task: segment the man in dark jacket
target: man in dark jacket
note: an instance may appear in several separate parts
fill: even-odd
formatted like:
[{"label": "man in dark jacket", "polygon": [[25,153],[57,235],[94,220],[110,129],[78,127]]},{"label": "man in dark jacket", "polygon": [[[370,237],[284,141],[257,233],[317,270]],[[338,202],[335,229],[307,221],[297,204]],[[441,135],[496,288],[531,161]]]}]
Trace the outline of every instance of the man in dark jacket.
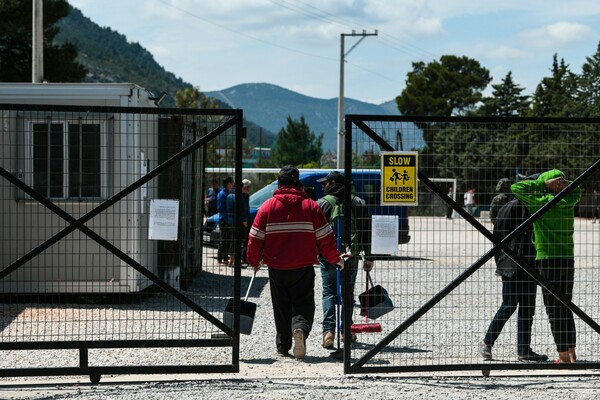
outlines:
[{"label": "man in dark jacket", "polygon": [[[545,355],[536,354],[530,347],[531,339],[531,328],[535,311],[537,285],[536,281],[532,278],[510,258],[503,251],[494,256],[497,266],[496,273],[502,277],[502,303],[490,324],[486,334],[481,344],[480,353],[485,360],[492,360],[491,350],[503,327],[518,307],[517,330],[517,353],[519,361],[544,361],[549,358]],[[494,234],[499,238],[504,238],[530,216],[529,210],[518,200],[513,199],[499,209],[494,227]],[[535,268],[535,258],[536,254],[532,239],[532,231],[530,227],[520,236],[508,244],[510,248],[526,262],[528,268]]]},{"label": "man in dark jacket", "polygon": [[287,356],[294,340],[293,353],[296,359],[304,359],[306,352],[306,339],[310,334],[314,320],[315,307],[314,288],[314,265],[317,259],[317,252],[333,264],[344,265],[335,243],[333,232],[319,207],[301,188],[298,168],[287,166],[281,169],[278,179],[278,188],[272,197],[260,207],[250,230],[247,254],[249,264],[257,271],[261,263],[268,266],[270,286],[276,331],[276,343],[278,355]]},{"label": "man in dark jacket", "polygon": [[493,225],[496,223],[496,219],[500,208],[510,201],[513,197],[511,190],[511,181],[507,178],[501,178],[497,184],[496,189],[497,194],[492,200],[490,208],[490,219]]},{"label": "man in dark jacket", "polygon": [[[351,274],[348,292],[353,296],[361,250],[365,252],[365,260],[363,264],[363,270],[370,271],[373,267],[374,262],[371,258],[370,249],[371,237],[370,220],[365,202],[357,196],[352,196],[352,217],[356,221],[357,235],[358,233],[357,245],[355,249],[351,249],[352,257],[347,260],[345,272]],[[319,256],[322,278],[323,338],[322,347],[329,349],[333,348],[335,338],[336,318],[335,309],[337,293],[337,265],[331,264],[324,258]],[[318,180],[323,186],[325,196],[332,196],[339,205],[344,203],[344,177],[339,171],[332,171],[325,177]],[[327,221],[331,222],[331,214],[334,206],[324,197],[319,199],[317,203],[322,209]],[[357,338],[352,334],[352,342]],[[345,248],[340,250],[345,252]]]}]

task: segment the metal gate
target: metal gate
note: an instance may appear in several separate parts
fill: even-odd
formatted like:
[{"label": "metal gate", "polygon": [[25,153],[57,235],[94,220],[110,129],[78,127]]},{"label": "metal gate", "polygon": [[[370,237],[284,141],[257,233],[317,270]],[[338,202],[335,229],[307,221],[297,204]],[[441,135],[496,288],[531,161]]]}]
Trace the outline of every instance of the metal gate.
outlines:
[{"label": "metal gate", "polygon": [[[418,206],[408,208],[411,240],[395,254],[377,256],[372,274],[373,284],[386,288],[394,304],[394,309],[376,320],[366,320],[359,313],[359,307],[346,295],[345,333],[350,333],[351,323],[379,323],[383,331],[360,334],[357,342],[344,348],[344,373],[357,373],[462,370],[481,370],[487,376],[491,370],[544,369],[595,369],[599,368],[600,332],[600,271],[600,214],[600,158],[600,119],[453,118],[347,115],[345,126],[345,177],[349,188],[354,168],[380,168],[379,151],[416,150],[419,158]],[[517,357],[516,310],[492,347],[493,359],[485,362],[479,351],[488,326],[502,302],[502,281],[495,273],[494,255],[504,252],[575,315],[578,362],[555,364],[557,352],[542,299],[538,288],[532,330],[531,348],[536,352],[550,356],[547,362],[521,362]],[[524,268],[526,264],[505,244],[517,236],[577,187],[582,189],[581,199],[575,208],[574,234],[575,248],[575,275],[572,301],[542,277],[537,269]],[[552,169],[562,170],[573,183],[502,240],[493,235],[489,207],[501,177],[516,182],[534,173],[540,173]],[[354,296],[367,290],[366,274],[359,268]],[[468,190],[475,194],[476,203],[468,212],[463,200]],[[356,193],[367,198],[373,193]],[[374,188],[383,182],[373,182]]]},{"label": "metal gate", "polygon": [[[242,134],[242,110],[215,110],[25,105],[0,104],[0,203],[0,237],[2,268],[0,272],[0,314],[3,320],[0,335],[0,376],[89,375],[93,383],[99,381],[102,374],[135,374],[239,371],[239,312],[241,280],[240,268],[220,268],[202,244],[207,167],[226,167],[241,182]],[[233,299],[233,328],[222,323],[224,310],[229,298]],[[240,225],[235,227],[235,248],[240,249]],[[237,249],[235,265],[239,265],[240,255]]]}]

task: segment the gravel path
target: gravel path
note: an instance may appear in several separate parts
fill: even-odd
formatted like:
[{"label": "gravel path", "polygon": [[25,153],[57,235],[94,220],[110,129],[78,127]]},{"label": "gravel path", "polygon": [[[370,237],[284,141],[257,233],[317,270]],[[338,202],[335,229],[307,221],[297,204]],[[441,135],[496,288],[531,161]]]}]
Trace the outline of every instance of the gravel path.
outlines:
[{"label": "gravel path", "polygon": [[[92,385],[87,377],[58,377],[4,378],[0,380],[0,398],[63,399],[238,399],[311,399],[330,398],[355,399],[512,399],[598,399],[599,371],[536,370],[492,371],[491,377],[485,378],[477,371],[344,375],[342,365],[320,346],[320,304],[318,300],[314,330],[307,342],[307,356],[304,362],[276,357],[267,271],[260,271],[251,292],[251,300],[259,305],[251,335],[241,337],[240,374],[223,374],[103,376],[99,385]],[[377,263],[374,279],[388,289],[394,300],[397,309],[378,320],[385,330],[380,334],[363,334],[353,351],[353,358],[363,354],[491,247],[488,243],[462,221],[450,222],[440,219],[415,219],[411,228],[413,239],[397,260]],[[424,365],[481,363],[476,347],[498,303],[500,286],[490,262],[420,320],[366,365]],[[154,361],[160,363],[193,364],[200,358],[205,363],[217,364],[231,362],[229,349],[188,349],[126,349],[97,351],[93,359],[101,365],[106,358],[121,365],[150,365]],[[600,317],[597,285],[599,278],[595,266],[600,265],[600,231],[580,222],[578,226],[581,258],[577,259],[579,278],[576,302],[597,321]],[[48,356],[57,366],[77,363],[77,353],[68,351],[26,352],[3,352],[0,368],[27,361],[34,364],[39,357]],[[494,348],[494,362],[516,363],[514,316]],[[538,308],[534,325],[534,348],[553,356],[553,347],[539,293]],[[578,351],[587,361],[596,361],[595,355],[600,353],[598,334],[584,324],[578,323]],[[127,324],[136,324],[145,318],[134,313],[147,312],[147,304],[138,310],[129,305]],[[243,270],[243,293],[252,271]],[[320,300],[320,279],[317,269],[316,294]],[[364,276],[359,276],[357,294],[364,283]],[[92,311],[110,313],[109,309]]]}]

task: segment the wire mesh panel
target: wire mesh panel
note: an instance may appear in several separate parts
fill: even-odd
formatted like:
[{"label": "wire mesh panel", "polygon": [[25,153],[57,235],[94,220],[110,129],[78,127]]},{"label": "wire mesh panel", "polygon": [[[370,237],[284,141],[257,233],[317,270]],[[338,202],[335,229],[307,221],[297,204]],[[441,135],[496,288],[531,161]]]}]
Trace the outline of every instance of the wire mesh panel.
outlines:
[{"label": "wire mesh panel", "polygon": [[[241,112],[236,110],[190,110],[145,108],[3,105],[0,109],[0,174],[0,239],[2,268],[0,272],[0,308],[2,317],[0,370],[4,376],[33,374],[102,373],[236,370],[238,361],[237,346],[239,338],[223,321],[223,312],[230,297],[239,304],[239,271],[236,282],[234,268],[224,268],[214,263],[202,240],[207,215],[204,204],[207,177],[204,173],[206,166],[221,166],[241,170]],[[63,349],[59,355],[39,349]]]},{"label": "wire mesh panel", "polygon": [[[346,171],[356,168],[381,168],[380,151],[407,150],[418,151],[418,205],[407,207],[410,241],[388,254],[374,255],[375,265],[371,275],[374,284],[385,288],[394,305],[393,310],[375,319],[366,319],[358,306],[354,306],[353,323],[379,324],[381,332],[363,332],[351,348],[346,348],[346,372],[482,369],[486,374],[492,369],[561,368],[581,369],[598,367],[600,345],[599,306],[600,220],[600,176],[597,170],[600,151],[600,120],[566,120],[435,118],[351,116],[346,116]],[[516,192],[526,215],[498,211],[502,205],[515,198]],[[367,288],[366,273],[359,269],[354,302]],[[498,216],[509,222],[510,230],[499,232]],[[528,245],[533,249],[528,259],[520,247]],[[379,188],[377,193],[358,193],[359,197],[380,196]],[[511,264],[508,272],[498,267],[503,261]],[[551,179],[564,177],[563,184]],[[558,359],[575,362],[553,363]],[[568,322],[572,314],[574,327]]]}]

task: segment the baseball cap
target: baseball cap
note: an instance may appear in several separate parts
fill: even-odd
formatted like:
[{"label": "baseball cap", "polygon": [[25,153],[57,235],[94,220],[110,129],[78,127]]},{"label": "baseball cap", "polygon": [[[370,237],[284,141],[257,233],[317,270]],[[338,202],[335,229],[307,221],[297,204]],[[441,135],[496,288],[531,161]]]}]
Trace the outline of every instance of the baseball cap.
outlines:
[{"label": "baseball cap", "polygon": [[344,183],[344,175],[337,171],[331,171],[323,178],[316,180],[316,182],[322,183],[328,181],[332,181],[336,183]]}]

